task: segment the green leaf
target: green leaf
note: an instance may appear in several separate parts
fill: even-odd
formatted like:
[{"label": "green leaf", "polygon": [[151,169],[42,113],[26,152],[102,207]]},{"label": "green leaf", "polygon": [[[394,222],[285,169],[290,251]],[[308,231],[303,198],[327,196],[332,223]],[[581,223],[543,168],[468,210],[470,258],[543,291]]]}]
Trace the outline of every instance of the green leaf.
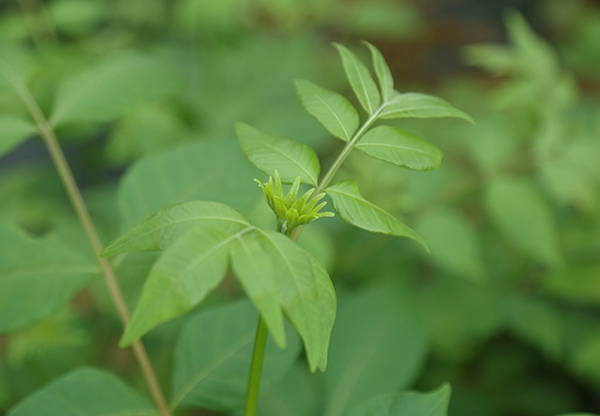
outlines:
[{"label": "green leaf", "polygon": [[340,305],[336,322],[331,337],[330,357],[328,370],[322,374],[323,389],[327,400],[323,416],[341,416],[358,404],[368,399],[397,391],[410,385],[419,373],[425,362],[428,348],[425,333],[408,305],[396,286],[380,285],[354,295],[340,298]]},{"label": "green leaf", "polygon": [[71,372],[42,389],[28,397],[9,411],[8,416],[116,416],[158,416],[158,411],[145,399],[115,376],[107,372],[89,368],[83,368]]},{"label": "green leaf", "polygon": [[422,171],[437,169],[440,165],[443,156],[442,152],[433,145],[413,134],[399,129],[388,126],[378,126],[367,132],[356,144],[356,148],[375,158],[382,160],[404,167],[415,170]]},{"label": "green leaf", "polygon": [[525,180],[511,179],[493,181],[486,190],[485,197],[486,210],[499,230],[512,245],[537,260],[551,267],[560,267],[563,261],[559,243],[557,226],[550,205],[537,188]]},{"label": "green leaf", "polygon": [[157,211],[184,201],[197,200],[205,200],[221,202],[241,211],[246,211],[263,196],[257,191],[253,179],[258,173],[246,159],[235,142],[221,140],[216,142],[200,141],[190,142],[164,152],[147,156],[137,161],[126,173],[120,184],[118,204],[120,209],[121,229],[124,233]]},{"label": "green leaf", "polygon": [[296,80],[295,83],[298,95],[305,109],[319,121],[332,135],[345,141],[349,141],[358,128],[359,122],[359,118],[356,110],[348,100],[340,94],[320,87],[308,81],[302,80]]},{"label": "green leaf", "polygon": [[165,249],[184,233],[191,228],[197,225],[206,224],[212,225],[224,230],[235,232],[250,225],[243,215],[236,210],[224,204],[204,201],[190,201],[181,203],[159,211],[123,235],[116,239],[100,253],[102,257],[109,257],[128,252],[141,251],[155,251]]},{"label": "green leaf", "polygon": [[159,62],[145,56],[131,53],[113,57],[107,59],[91,69],[78,74],[66,80],[60,87],[57,93],[50,121],[54,126],[68,122],[99,122],[108,121],[118,117],[130,108],[140,103],[158,99],[173,91],[176,87],[177,83],[173,72]]},{"label": "green leaf", "polygon": [[317,185],[320,169],[319,161],[315,152],[310,147],[287,138],[263,134],[258,130],[244,123],[237,122],[236,131],[242,150],[248,159],[259,169],[270,176],[274,176],[274,170],[278,171],[283,182],[292,183],[297,177],[301,177],[301,182],[310,184]]},{"label": "green leaf", "polygon": [[234,234],[225,230],[208,225],[201,225],[194,228],[187,232],[164,251],[153,267],[144,285],[140,300],[121,340],[120,346],[127,346],[158,324],[186,313],[204,299],[206,295],[218,285],[227,272],[229,256],[229,246],[240,233],[247,232],[247,228]]},{"label": "green leaf", "polygon": [[353,180],[346,180],[327,188],[325,191],[331,199],[334,207],[339,216],[347,222],[357,227],[368,231],[375,232],[397,236],[404,236],[415,240],[428,250],[426,243],[422,240],[420,236],[393,216],[362,197],[358,188],[357,183]]},{"label": "green leaf", "polygon": [[447,416],[448,409],[451,391],[450,385],[444,384],[442,387],[430,393],[404,392],[370,400],[353,409],[347,416]]},{"label": "green leaf", "polygon": [[[192,406],[222,411],[233,410],[243,406],[246,393],[256,327],[258,320],[258,313],[250,302],[242,301],[199,313],[191,317],[186,323],[176,346],[171,407]],[[266,390],[281,379],[292,366],[297,358],[301,348],[300,338],[289,325],[287,332],[288,345],[286,349],[280,349],[268,338],[261,380],[261,392]]]},{"label": "green leaf", "polygon": [[16,228],[3,226],[0,229],[0,333],[13,332],[23,328],[51,315],[64,305],[94,277],[99,274],[97,263],[80,254],[56,238],[32,238]]},{"label": "green leaf", "polygon": [[440,210],[435,212],[421,216],[415,228],[418,232],[429,244],[431,251],[432,259],[443,268],[458,275],[480,281],[486,274],[481,252],[481,245],[477,234],[470,223],[461,215],[449,210]]},{"label": "green leaf", "polygon": [[368,42],[364,41],[362,43],[368,47],[372,56],[372,63],[379,83],[382,100],[384,103],[391,99],[394,93],[394,83],[391,71],[380,51],[375,46]]},{"label": "green leaf", "polygon": [[439,98],[425,94],[419,93],[396,93],[380,112],[378,118],[383,119],[391,119],[407,117],[418,118],[435,118],[452,117],[464,119],[472,123],[472,118],[465,113],[457,109],[447,102]]},{"label": "green leaf", "polygon": [[376,85],[367,67],[349,50],[341,44],[334,43],[334,48],[335,46],[341,56],[346,75],[354,92],[356,95],[361,105],[370,116],[381,105],[381,98]]},{"label": "green leaf", "polygon": [[310,367],[313,372],[318,368],[324,371],[326,367],[330,333],[335,319],[336,307],[336,298],[334,289],[327,272],[318,259],[284,235],[280,233],[255,229],[250,232],[248,237],[257,239],[270,258],[272,267],[277,273],[280,304],[286,316],[302,337],[306,350]]},{"label": "green leaf", "polygon": [[37,132],[35,125],[29,120],[14,115],[12,116],[0,116],[0,157],[9,152],[14,148]]},{"label": "green leaf", "polygon": [[280,348],[285,348],[286,343],[282,311],[279,303],[278,276],[279,270],[274,269],[269,257],[267,250],[271,249],[263,233],[251,232],[241,235],[233,243],[231,249],[231,259],[233,269],[244,290],[261,314],[270,332]]}]

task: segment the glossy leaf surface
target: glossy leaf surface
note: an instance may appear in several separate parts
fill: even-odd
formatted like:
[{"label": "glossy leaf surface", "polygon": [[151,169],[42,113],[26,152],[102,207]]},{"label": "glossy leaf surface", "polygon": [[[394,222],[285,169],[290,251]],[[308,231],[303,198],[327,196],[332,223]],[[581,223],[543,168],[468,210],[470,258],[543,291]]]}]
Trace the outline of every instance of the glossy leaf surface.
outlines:
[{"label": "glossy leaf surface", "polygon": [[381,97],[369,70],[349,49],[342,45],[333,43],[341,56],[346,75],[354,92],[362,106],[368,114],[373,114],[381,103]]},{"label": "glossy leaf surface", "polygon": [[407,117],[420,118],[437,118],[452,117],[464,119],[472,123],[473,121],[470,116],[454,107],[443,99],[429,95],[420,93],[396,93],[385,106],[379,114],[379,119],[391,119]]},{"label": "glossy leaf surface", "polygon": [[331,199],[334,207],[339,216],[347,222],[358,227],[368,231],[399,236],[404,236],[416,240],[426,248],[427,246],[420,236],[389,213],[363,198],[354,180],[345,180],[325,189],[327,194]]},{"label": "glossy leaf surface", "polygon": [[[215,410],[234,410],[242,406],[245,398],[255,333],[258,320],[258,314],[255,307],[249,301],[241,301],[206,311],[201,311],[190,318],[185,325],[177,344],[175,355],[175,366],[173,378],[173,389],[171,407],[195,406]],[[296,360],[301,348],[300,338],[291,326],[287,327],[288,346],[284,349],[278,348],[272,339],[268,339],[261,381],[261,390],[266,390],[284,376]]]},{"label": "glossy leaf surface", "polygon": [[102,251],[101,255],[107,257],[114,256],[122,253],[138,251],[155,251],[165,249],[184,233],[195,225],[209,224],[225,230],[237,231],[250,225],[243,215],[238,211],[224,204],[205,201],[188,201],[166,208],[156,213],[123,235],[116,239]]},{"label": "glossy leaf surface", "polygon": [[107,372],[89,368],[83,368],[71,372],[30,396],[9,411],[8,416],[116,416],[159,416],[158,411],[145,399],[115,376]]},{"label": "glossy leaf surface", "polygon": [[145,56],[136,54],[124,54],[106,60],[95,67],[78,74],[67,80],[61,85],[58,91],[50,120],[53,125],[62,124],[68,122],[96,122],[107,121],[119,116],[125,111],[137,104],[163,97],[177,87],[174,74],[161,64]]},{"label": "glossy leaf surface", "polygon": [[0,231],[0,333],[13,332],[51,315],[64,305],[94,277],[98,276],[100,270],[94,260],[80,254],[56,238],[33,238],[14,227],[1,226]]},{"label": "glossy leaf surface", "polygon": [[274,176],[274,171],[277,170],[283,182],[291,183],[298,177],[302,178],[300,182],[317,185],[320,169],[318,157],[312,148],[303,144],[287,138],[265,134],[251,126],[244,123],[236,123],[236,131],[242,150],[248,159],[259,169],[270,176]]},{"label": "glossy leaf surface", "polygon": [[347,416],[447,416],[449,401],[450,401],[451,387],[447,384],[430,393],[404,392],[370,400],[358,406],[351,411]]},{"label": "glossy leaf surface", "polygon": [[320,87],[308,81],[302,80],[296,80],[295,83],[298,95],[305,109],[319,121],[332,135],[345,141],[349,141],[358,128],[359,120],[358,114],[356,110],[346,98],[340,94]]},{"label": "glossy leaf surface", "polygon": [[394,83],[391,71],[380,51],[375,46],[368,42],[364,41],[362,43],[369,48],[372,58],[372,62],[379,85],[382,99],[383,102],[387,102],[394,94]]},{"label": "glossy leaf surface", "polygon": [[433,170],[440,166],[443,155],[441,151],[431,144],[411,133],[395,128],[387,126],[378,126],[368,131],[357,143],[356,147],[367,154],[378,159],[386,161],[402,167],[420,171]]}]

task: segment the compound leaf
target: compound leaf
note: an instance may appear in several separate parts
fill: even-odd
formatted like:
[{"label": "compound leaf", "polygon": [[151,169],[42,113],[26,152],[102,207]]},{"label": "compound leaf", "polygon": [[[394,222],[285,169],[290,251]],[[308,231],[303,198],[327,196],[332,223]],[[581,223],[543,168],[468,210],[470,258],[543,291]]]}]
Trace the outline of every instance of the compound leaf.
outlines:
[{"label": "compound leaf", "polygon": [[[210,310],[197,313],[186,322],[176,347],[173,381],[173,394],[171,402],[171,408],[188,405],[223,411],[234,410],[242,406],[245,398],[258,314],[251,302],[240,301]],[[289,343],[285,349],[277,348],[272,339],[268,338],[261,380],[261,390],[265,390],[281,379],[292,366],[297,358],[301,348],[300,340],[296,332],[288,324],[286,337]]]},{"label": "compound leaf", "polygon": [[149,402],[115,376],[107,372],[89,368],[83,368],[71,372],[25,399],[8,412],[8,416],[35,416],[40,415],[55,416],[157,416],[158,412]]},{"label": "compound leaf", "polygon": [[358,406],[351,411],[347,416],[447,416],[449,402],[451,391],[450,385],[445,384],[438,389],[430,393],[421,393],[408,391],[370,400]]},{"label": "compound leaf", "polygon": [[376,85],[367,67],[347,48],[340,44],[333,43],[341,56],[346,75],[354,92],[356,95],[361,105],[369,115],[373,114],[379,106],[381,102],[381,98]]},{"label": "compound leaf", "polygon": [[440,166],[443,155],[438,148],[415,135],[399,129],[387,126],[379,126],[372,129],[365,134],[356,145],[356,148],[375,158],[389,162],[399,166],[415,170],[422,171],[433,170]]},{"label": "compound leaf", "polygon": [[437,118],[450,117],[461,118],[473,123],[473,121],[470,116],[454,107],[443,99],[429,95],[420,93],[396,93],[387,103],[379,114],[378,118],[383,119],[391,119],[407,117],[418,118]]},{"label": "compound leaf", "polygon": [[332,135],[345,141],[349,141],[358,128],[359,118],[356,110],[348,100],[340,94],[320,87],[308,81],[302,80],[296,80],[295,83],[298,95],[305,109],[319,121]]},{"label": "compound leaf", "polygon": [[279,173],[282,181],[292,183],[297,177],[301,177],[301,182],[316,185],[319,177],[320,167],[317,155],[310,147],[287,138],[264,134],[258,130],[244,123],[236,123],[236,131],[242,150],[248,159],[259,169],[268,175],[273,176],[276,169]]},{"label": "compound leaf", "polygon": [[373,66],[379,83],[382,99],[385,104],[394,94],[394,83],[391,71],[380,51],[375,46],[368,42],[364,41],[362,43],[368,47],[371,53]]},{"label": "compound leaf", "polygon": [[422,240],[420,236],[393,216],[374,204],[364,199],[360,193],[357,183],[353,180],[346,180],[327,188],[325,191],[330,198],[337,213],[342,219],[351,224],[368,231],[399,236],[404,236],[415,240],[421,244],[428,250],[426,243]]},{"label": "compound leaf", "polygon": [[229,245],[246,229],[233,233],[208,225],[202,225],[193,228],[183,235],[164,251],[153,267],[144,285],[139,302],[121,340],[121,346],[127,346],[158,324],[181,315],[193,308],[212,290],[218,285],[227,272],[229,257]]},{"label": "compound leaf", "polygon": [[101,252],[101,256],[108,257],[127,252],[140,251],[155,251],[165,249],[184,233],[192,227],[203,224],[210,224],[232,232],[237,231],[250,225],[241,213],[227,205],[215,202],[201,201],[188,201],[170,207],[157,212],[125,234],[117,238]]}]

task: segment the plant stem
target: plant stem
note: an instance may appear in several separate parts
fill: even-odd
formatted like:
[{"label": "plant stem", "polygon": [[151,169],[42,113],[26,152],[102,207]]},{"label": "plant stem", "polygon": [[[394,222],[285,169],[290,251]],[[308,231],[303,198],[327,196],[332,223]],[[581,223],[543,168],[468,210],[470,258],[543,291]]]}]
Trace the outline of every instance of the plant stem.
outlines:
[{"label": "plant stem", "polygon": [[255,416],[256,412],[260,387],[262,370],[267,339],[268,329],[264,321],[260,315],[259,317],[255,339],[254,347],[248,385],[246,404],[244,416]]},{"label": "plant stem", "polygon": [[[102,250],[102,245],[85,203],[61,148],[56,137],[53,129],[29,90],[21,79],[4,60],[0,59],[0,72],[13,86],[28,109],[36,123],[42,139],[48,150],[66,190],[75,211],[81,222],[102,271],[104,279],[113,303],[125,328],[130,320],[130,314],[113,269],[107,260],[98,255]],[[136,340],[132,345],[134,355],[139,364],[153,398],[162,416],[172,416],[170,412],[144,347],[140,340]]]}]

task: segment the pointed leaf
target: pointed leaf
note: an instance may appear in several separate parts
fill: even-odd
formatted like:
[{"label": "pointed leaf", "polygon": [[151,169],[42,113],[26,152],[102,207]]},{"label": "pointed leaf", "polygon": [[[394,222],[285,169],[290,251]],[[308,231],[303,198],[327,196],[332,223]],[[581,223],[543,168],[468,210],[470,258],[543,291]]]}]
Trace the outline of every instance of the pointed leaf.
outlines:
[{"label": "pointed leaf", "polygon": [[225,230],[208,225],[202,225],[191,229],[165,250],[153,267],[144,285],[140,300],[121,340],[120,346],[127,346],[160,323],[184,314],[203,300],[207,294],[219,284],[227,272],[229,256],[229,246],[245,229],[233,234]]},{"label": "pointed leaf", "polygon": [[356,147],[367,154],[378,159],[393,163],[399,166],[415,170],[422,171],[437,169],[440,166],[443,155],[441,151],[436,147],[415,135],[399,129],[387,126],[378,126],[367,132],[357,143]]},{"label": "pointed leaf", "polygon": [[330,333],[335,319],[336,307],[335,291],[326,270],[316,258],[310,253],[296,244],[286,236],[280,233],[254,229],[248,235],[259,240],[270,257],[273,268],[277,272],[280,304],[286,316],[302,337],[306,350],[310,367],[313,372],[318,368],[324,371],[326,367]]},{"label": "pointed leaf", "polygon": [[394,93],[394,83],[391,71],[380,51],[375,46],[368,42],[364,41],[362,43],[368,47],[371,53],[373,66],[379,83],[383,103],[391,99]]},{"label": "pointed leaf", "polygon": [[245,211],[255,204],[261,196],[256,190],[252,180],[258,173],[241,152],[237,143],[227,140],[212,142],[203,140],[187,143],[164,152],[150,155],[139,160],[130,167],[120,182],[118,199],[122,231],[126,232],[156,212],[180,202],[194,200],[205,200],[221,202],[241,211]]},{"label": "pointed leaf", "polygon": [[378,118],[383,119],[390,119],[406,117],[419,118],[437,118],[450,117],[461,118],[473,123],[473,121],[470,116],[454,107],[446,101],[436,97],[420,93],[396,93],[380,112]]},{"label": "pointed leaf", "polygon": [[305,109],[319,121],[332,135],[345,141],[349,141],[358,128],[359,118],[356,110],[348,100],[340,94],[320,87],[308,81],[302,80],[296,80],[295,83],[298,95]]},{"label": "pointed leaf", "polygon": [[67,80],[61,85],[57,93],[53,111],[50,121],[54,126],[68,122],[95,122],[108,121],[119,116],[127,110],[139,103],[157,99],[164,96],[176,88],[176,78],[170,70],[160,63],[143,55],[133,54],[126,54],[109,58],[92,69],[82,72]]},{"label": "pointed leaf", "polygon": [[77,252],[56,238],[32,238],[17,228],[2,226],[0,230],[0,333],[12,332],[23,328],[51,315],[64,305],[93,278],[100,273],[96,262]]},{"label": "pointed leaf", "polygon": [[292,183],[298,176],[305,183],[317,185],[320,169],[319,160],[314,150],[307,146],[287,138],[263,134],[258,130],[244,123],[236,123],[236,131],[242,150],[248,159],[259,169],[270,176],[274,176],[274,170],[278,171],[283,182]]},{"label": "pointed leaf", "polygon": [[[242,407],[245,399],[258,315],[257,311],[249,301],[240,301],[207,311],[201,311],[187,321],[177,343],[174,368],[171,407],[192,406],[222,411],[233,410]],[[296,360],[301,348],[300,338],[289,324],[286,333],[288,344],[285,350],[280,349],[268,338],[261,380],[261,391],[265,391],[283,377]]]},{"label": "pointed leaf", "polygon": [[8,412],[8,416],[116,416],[158,416],[159,412],[145,399],[115,376],[107,372],[89,368],[83,368],[71,372],[23,400]]},{"label": "pointed leaf", "polygon": [[331,199],[334,207],[336,211],[342,219],[351,224],[368,231],[399,236],[404,236],[416,240],[428,250],[426,243],[411,229],[393,216],[362,197],[358,188],[357,183],[353,180],[346,180],[330,187],[325,190]]},{"label": "pointed leaf", "polygon": [[12,115],[10,116],[6,115],[4,116],[0,116],[0,157],[9,152],[14,148],[37,132],[35,125],[30,121],[21,117]]},{"label": "pointed leaf", "polygon": [[165,249],[184,233],[192,227],[203,224],[209,224],[228,231],[237,231],[250,225],[243,215],[236,210],[224,204],[204,201],[191,201],[181,203],[159,211],[125,234],[115,240],[101,252],[101,256],[108,257],[127,252],[142,251],[155,251]]},{"label": "pointed leaf", "polygon": [[504,179],[492,182],[485,192],[485,203],[487,211],[499,230],[514,247],[551,267],[559,267],[564,263],[559,243],[557,224],[549,203],[534,185],[524,180],[510,179]]},{"label": "pointed leaf", "polygon": [[277,275],[279,271],[274,268],[267,251],[270,247],[265,244],[262,234],[250,232],[239,236],[233,243],[231,247],[231,256],[233,269],[245,292],[260,312],[276,342],[280,348],[285,348],[286,343],[282,312],[279,302]]},{"label": "pointed leaf", "polygon": [[354,92],[365,111],[370,115],[374,113],[381,103],[381,98],[376,85],[367,67],[349,50],[341,44],[333,43],[341,56],[346,75]]},{"label": "pointed leaf", "polygon": [[451,390],[450,385],[445,384],[438,389],[430,393],[404,392],[370,400],[358,406],[351,411],[347,416],[447,416]]},{"label": "pointed leaf", "polygon": [[331,336],[330,359],[329,367],[325,373],[321,374],[321,385],[326,399],[325,410],[321,414],[325,416],[340,416],[364,401],[387,393],[392,393],[409,386],[419,374],[424,365],[428,352],[428,345],[424,329],[415,316],[413,310],[397,287],[389,285],[379,285],[359,293],[341,297],[338,316]]}]

